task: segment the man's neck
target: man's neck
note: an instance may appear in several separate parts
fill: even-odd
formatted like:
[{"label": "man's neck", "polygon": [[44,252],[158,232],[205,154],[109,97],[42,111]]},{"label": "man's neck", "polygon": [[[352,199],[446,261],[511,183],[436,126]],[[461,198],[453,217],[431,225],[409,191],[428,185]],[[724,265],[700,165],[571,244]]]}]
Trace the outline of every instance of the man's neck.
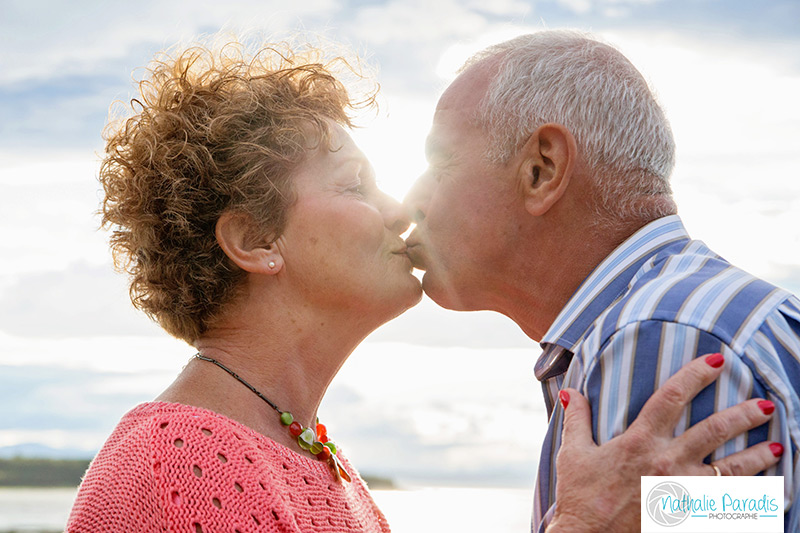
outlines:
[{"label": "man's neck", "polygon": [[592,271],[617,247],[645,224],[640,221],[626,223],[618,222],[612,224],[575,226],[570,232],[552,233],[540,249],[548,251],[545,255],[535,250],[530,252],[531,260],[528,265],[521,263],[519,270],[504,292],[504,297],[496,310],[508,316],[517,323],[526,335],[538,342],[542,339],[565,305]]}]

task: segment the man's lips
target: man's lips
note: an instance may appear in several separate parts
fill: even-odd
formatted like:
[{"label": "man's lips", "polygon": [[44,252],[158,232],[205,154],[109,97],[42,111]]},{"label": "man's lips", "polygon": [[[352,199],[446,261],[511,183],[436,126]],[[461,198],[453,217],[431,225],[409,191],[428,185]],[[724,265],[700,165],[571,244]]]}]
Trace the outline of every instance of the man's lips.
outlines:
[{"label": "man's lips", "polygon": [[423,255],[423,247],[420,241],[416,232],[412,232],[406,242],[407,250],[406,248],[406,253],[410,259],[414,267],[421,270],[425,270],[425,263]]},{"label": "man's lips", "polygon": [[421,245],[421,240],[419,232],[419,228],[418,227],[413,230],[405,241],[405,245],[409,248],[412,248]]}]

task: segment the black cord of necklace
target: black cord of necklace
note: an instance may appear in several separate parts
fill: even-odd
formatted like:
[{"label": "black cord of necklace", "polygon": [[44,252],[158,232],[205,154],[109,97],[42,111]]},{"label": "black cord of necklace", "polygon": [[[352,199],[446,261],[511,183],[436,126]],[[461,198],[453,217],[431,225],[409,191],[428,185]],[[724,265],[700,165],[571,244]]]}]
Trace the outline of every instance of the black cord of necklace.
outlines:
[{"label": "black cord of necklace", "polygon": [[280,414],[284,413],[275,404],[246,381],[230,369],[215,359],[204,356],[199,353],[195,353],[194,358],[213,363],[214,364],[225,371],[238,381],[244,385]]}]

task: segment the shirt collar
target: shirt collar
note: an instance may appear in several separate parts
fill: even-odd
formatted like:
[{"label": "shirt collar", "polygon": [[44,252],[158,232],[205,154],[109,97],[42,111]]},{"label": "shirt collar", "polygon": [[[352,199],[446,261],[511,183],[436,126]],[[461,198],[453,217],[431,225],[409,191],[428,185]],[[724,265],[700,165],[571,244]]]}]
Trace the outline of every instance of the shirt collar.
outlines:
[{"label": "shirt collar", "polygon": [[635,274],[647,260],[665,246],[676,241],[690,239],[678,215],[671,215],[656,220],[644,226],[626,240],[601,262],[583,282],[560,312],[540,343],[543,349],[552,344],[556,344],[573,353],[590,326],[601,313],[614,302],[625,289]]}]

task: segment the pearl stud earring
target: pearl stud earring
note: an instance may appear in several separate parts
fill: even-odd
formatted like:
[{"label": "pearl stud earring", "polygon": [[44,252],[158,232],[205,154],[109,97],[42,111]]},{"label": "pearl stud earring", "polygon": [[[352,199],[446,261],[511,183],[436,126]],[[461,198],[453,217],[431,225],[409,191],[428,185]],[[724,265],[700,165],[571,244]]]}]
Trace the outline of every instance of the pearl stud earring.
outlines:
[{"label": "pearl stud earring", "polygon": [[276,265],[277,264],[273,261],[270,261],[268,264],[268,265],[270,269],[274,269]]}]

